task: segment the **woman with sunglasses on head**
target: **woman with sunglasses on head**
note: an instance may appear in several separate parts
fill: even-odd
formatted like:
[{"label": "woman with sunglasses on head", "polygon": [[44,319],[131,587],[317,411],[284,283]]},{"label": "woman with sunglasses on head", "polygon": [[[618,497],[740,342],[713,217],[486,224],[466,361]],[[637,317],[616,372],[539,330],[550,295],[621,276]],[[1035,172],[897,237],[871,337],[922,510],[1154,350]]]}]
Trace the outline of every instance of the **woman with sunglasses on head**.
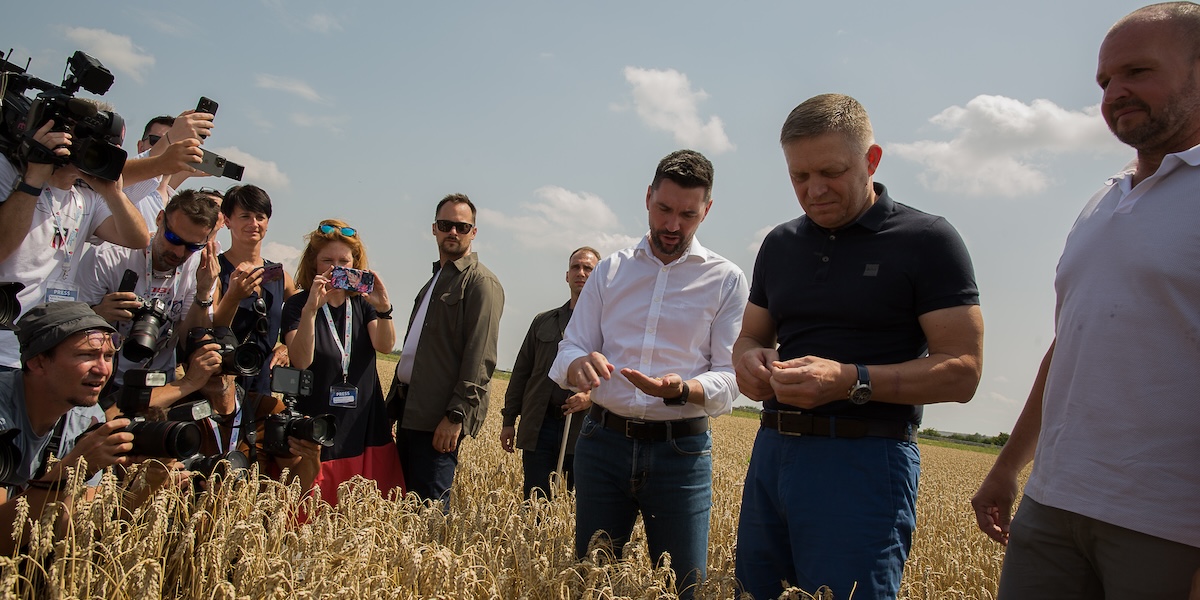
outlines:
[{"label": "woman with sunglasses on head", "polygon": [[284,271],[282,264],[270,261],[262,256],[262,248],[272,213],[271,199],[263,189],[250,184],[231,187],[221,199],[221,212],[230,231],[231,247],[219,255],[221,299],[214,311],[213,325],[230,327],[240,342],[253,342],[265,356],[259,375],[238,376],[238,382],[245,390],[265,394],[271,394],[270,377],[272,366],[290,366],[287,347],[281,343],[280,328],[284,301],[298,291],[290,275]]},{"label": "woman with sunglasses on head", "polygon": [[[329,414],[336,418],[334,446],[322,450],[321,474],[317,482],[324,498],[335,505],[338,485],[356,475],[375,480],[385,497],[393,489],[404,492],[404,480],[385,407],[376,367],[376,352],[392,352],[396,339],[392,318],[393,308],[378,273],[367,270],[367,253],[356,231],[340,220],[326,219],[309,236],[296,273],[296,282],[305,289],[286,301],[282,321],[283,338],[290,351],[292,366],[314,372],[312,394],[298,397],[296,409],[310,416]],[[346,268],[363,270],[360,290],[366,290],[371,279],[370,291],[353,291],[337,287],[353,279],[347,276]]]}]

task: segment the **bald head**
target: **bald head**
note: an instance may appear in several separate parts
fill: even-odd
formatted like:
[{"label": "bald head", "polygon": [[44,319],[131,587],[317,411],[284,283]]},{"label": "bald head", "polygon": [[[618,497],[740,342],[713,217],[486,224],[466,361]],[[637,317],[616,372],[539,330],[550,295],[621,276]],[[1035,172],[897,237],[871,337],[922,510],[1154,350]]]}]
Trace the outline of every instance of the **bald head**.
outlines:
[{"label": "bald head", "polygon": [[1189,54],[1191,59],[1200,59],[1200,4],[1192,2],[1165,2],[1142,7],[1125,16],[1111,27],[1105,39],[1111,38],[1115,33],[1132,24],[1159,23],[1176,28],[1178,36],[1176,40],[1180,45],[1181,49]]}]

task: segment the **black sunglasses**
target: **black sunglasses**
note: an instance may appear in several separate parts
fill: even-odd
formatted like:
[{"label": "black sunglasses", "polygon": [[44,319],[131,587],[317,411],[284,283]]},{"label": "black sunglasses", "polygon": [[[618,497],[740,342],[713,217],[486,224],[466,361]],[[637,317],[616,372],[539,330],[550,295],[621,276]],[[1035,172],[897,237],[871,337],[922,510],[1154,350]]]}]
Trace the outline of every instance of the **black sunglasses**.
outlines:
[{"label": "black sunglasses", "polygon": [[150,144],[152,146],[158,143],[162,136],[158,135],[150,134],[145,138]]},{"label": "black sunglasses", "polygon": [[171,244],[177,246],[184,246],[190,252],[196,252],[204,249],[207,245],[207,241],[197,243],[187,242],[181,238],[169,228],[164,218],[163,226],[164,238]]},{"label": "black sunglasses", "polygon": [[474,227],[474,223],[458,222],[447,220],[439,220],[434,221],[438,229],[438,230],[444,233],[451,231],[452,228],[456,230],[458,234],[463,235],[468,234]]}]

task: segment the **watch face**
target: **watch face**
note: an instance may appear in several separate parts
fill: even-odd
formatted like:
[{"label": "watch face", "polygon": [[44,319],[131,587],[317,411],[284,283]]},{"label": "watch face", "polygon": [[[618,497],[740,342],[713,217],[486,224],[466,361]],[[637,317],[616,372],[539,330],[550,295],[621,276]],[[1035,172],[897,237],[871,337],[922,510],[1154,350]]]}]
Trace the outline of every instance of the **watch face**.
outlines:
[{"label": "watch face", "polygon": [[853,404],[860,405],[864,404],[870,400],[871,394],[871,388],[868,386],[863,386],[859,385],[852,389],[850,394],[849,399]]}]

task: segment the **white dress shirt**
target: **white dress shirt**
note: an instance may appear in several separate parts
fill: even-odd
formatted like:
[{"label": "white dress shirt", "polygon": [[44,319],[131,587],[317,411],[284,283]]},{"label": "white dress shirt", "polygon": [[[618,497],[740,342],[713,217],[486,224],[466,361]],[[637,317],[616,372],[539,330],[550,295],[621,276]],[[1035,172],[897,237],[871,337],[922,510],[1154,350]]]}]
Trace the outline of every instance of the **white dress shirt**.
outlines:
[{"label": "white dress shirt", "polygon": [[[663,421],[729,413],[738,393],[732,361],[732,346],[738,335],[748,294],[747,278],[735,264],[704,248],[695,237],[684,254],[666,266],[651,252],[648,233],[638,245],[612,254],[599,263],[584,286],[549,376],[563,387],[568,387],[567,369],[573,360],[598,350],[617,369],[591,393],[592,402],[626,418]],[[633,368],[650,377],[661,377],[670,373],[697,380],[704,389],[704,407],[691,402],[683,406],[666,406],[660,397],[649,396],[636,388],[619,371],[624,368]]]}]

